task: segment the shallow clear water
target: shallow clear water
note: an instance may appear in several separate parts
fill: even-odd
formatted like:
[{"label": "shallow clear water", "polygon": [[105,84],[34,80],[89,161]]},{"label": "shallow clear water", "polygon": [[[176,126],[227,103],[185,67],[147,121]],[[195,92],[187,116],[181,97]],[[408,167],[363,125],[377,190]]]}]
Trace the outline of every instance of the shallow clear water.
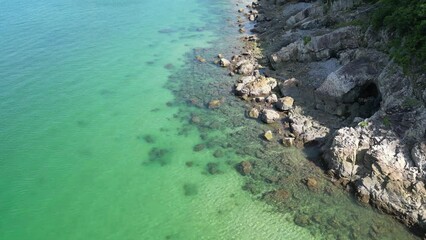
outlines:
[{"label": "shallow clear water", "polygon": [[[238,28],[224,20],[235,11],[233,2],[226,0],[211,1],[203,0],[88,0],[38,0],[0,0],[0,204],[0,239],[256,239],[300,239],[321,238],[327,234],[295,225],[291,212],[278,214],[272,207],[254,199],[250,194],[241,190],[245,180],[226,164],[219,165],[223,174],[211,175],[206,173],[206,163],[216,161],[213,148],[194,153],[193,146],[202,142],[197,128],[186,128],[182,135],[183,122],[175,116],[186,106],[174,104],[174,96],[168,88],[169,77],[185,70],[191,62],[186,54],[196,48],[212,47],[219,36],[231,37]],[[244,158],[231,151],[225,153],[225,158],[237,162]],[[347,198],[342,205],[358,209]]]}]

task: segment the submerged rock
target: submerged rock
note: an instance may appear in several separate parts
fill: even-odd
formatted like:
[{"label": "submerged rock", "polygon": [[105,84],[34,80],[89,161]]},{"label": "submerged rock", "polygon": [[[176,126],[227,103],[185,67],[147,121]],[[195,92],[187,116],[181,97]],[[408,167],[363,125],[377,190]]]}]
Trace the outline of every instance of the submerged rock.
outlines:
[{"label": "submerged rock", "polygon": [[211,100],[208,104],[208,108],[211,109],[215,109],[220,107],[221,103],[221,101],[216,99],[215,100]]},{"label": "submerged rock", "polygon": [[264,133],[264,138],[268,141],[272,141],[273,139],[273,134],[271,130],[269,130]]},{"label": "submerged rock", "polygon": [[183,185],[184,195],[187,196],[193,196],[198,194],[198,188],[196,184],[188,183],[187,183]]},{"label": "submerged rock", "polygon": [[253,108],[248,112],[248,116],[251,118],[257,119],[259,117],[259,113],[258,109],[254,108]]},{"label": "submerged rock", "polygon": [[205,148],[205,144],[198,144],[193,147],[193,151],[197,152],[201,151]]},{"label": "submerged rock", "polygon": [[206,169],[207,167],[207,172],[212,175],[218,174],[222,173],[221,172],[219,168],[219,164],[214,162],[209,162],[208,164],[207,162]]},{"label": "submerged rock", "polygon": [[241,174],[245,176],[246,175],[250,174],[250,173],[252,170],[252,164],[248,161],[243,161],[236,165],[236,167],[237,171]]}]

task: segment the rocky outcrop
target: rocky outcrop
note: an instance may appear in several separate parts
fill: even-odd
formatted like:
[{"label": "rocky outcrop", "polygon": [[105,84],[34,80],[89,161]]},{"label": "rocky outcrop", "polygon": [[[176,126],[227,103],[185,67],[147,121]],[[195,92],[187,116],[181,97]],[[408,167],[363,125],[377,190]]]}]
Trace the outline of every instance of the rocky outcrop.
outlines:
[{"label": "rocky outcrop", "polygon": [[312,37],[308,36],[303,39],[299,40],[288,45],[270,56],[271,64],[275,67],[280,64],[291,61],[305,62],[312,61],[317,61],[331,58],[336,52],[346,49],[353,49],[359,47],[361,44],[361,32],[359,27],[346,27],[344,28],[338,29],[330,33],[319,36]]},{"label": "rocky outcrop", "polygon": [[[259,25],[256,29],[267,57],[265,61],[273,68],[269,75],[278,79],[278,85],[282,97],[291,97],[298,105],[284,104],[283,98],[279,98],[275,105],[276,109],[285,111],[284,127],[288,126],[292,135],[286,136],[290,139],[295,139],[296,145],[312,142],[320,143],[323,153],[323,161],[336,180],[354,191],[361,202],[371,204],[386,212],[394,215],[408,225],[426,231],[426,109],[426,92],[425,88],[426,76],[419,74],[406,75],[398,65],[393,62],[383,50],[388,40],[386,34],[376,33],[370,28],[366,27],[372,6],[359,0],[349,0],[323,1],[300,1],[268,0],[264,11],[259,11]],[[366,24],[360,24],[365,19]]]},{"label": "rocky outcrop", "polygon": [[252,97],[269,95],[272,91],[277,85],[277,83],[276,79],[269,77],[261,76],[257,77],[253,76],[246,76],[241,78],[235,86],[235,91],[237,95],[243,96],[247,96]]}]

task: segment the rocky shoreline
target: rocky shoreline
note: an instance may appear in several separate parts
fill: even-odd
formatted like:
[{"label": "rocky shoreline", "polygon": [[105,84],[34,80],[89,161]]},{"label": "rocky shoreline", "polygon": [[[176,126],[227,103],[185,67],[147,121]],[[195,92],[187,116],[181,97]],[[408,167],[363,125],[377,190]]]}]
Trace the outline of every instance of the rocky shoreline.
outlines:
[{"label": "rocky shoreline", "polygon": [[[383,48],[388,40],[386,33],[373,31],[370,26],[358,24],[366,19],[374,6],[355,0],[341,0],[326,4],[321,1],[307,1],[261,0],[238,9],[241,16],[238,20],[241,34],[247,32],[244,26],[245,21],[256,22],[253,33],[242,38],[245,43],[242,53],[234,55],[229,60],[220,54],[216,63],[229,70],[229,75],[240,74],[234,88],[234,93],[249,104],[246,116],[272,126],[261,137],[268,141],[277,142],[285,146],[312,147],[320,152],[312,160],[325,169],[332,181],[343,186],[365,204],[369,204],[395,217],[421,235],[426,233],[426,124],[426,89],[420,87],[426,80],[425,73],[404,74],[403,70],[388,57]],[[238,168],[245,175],[250,175],[252,170],[251,162],[242,162]],[[315,179],[305,179],[308,187],[314,185]],[[281,192],[275,192],[271,196],[282,196]]]}]

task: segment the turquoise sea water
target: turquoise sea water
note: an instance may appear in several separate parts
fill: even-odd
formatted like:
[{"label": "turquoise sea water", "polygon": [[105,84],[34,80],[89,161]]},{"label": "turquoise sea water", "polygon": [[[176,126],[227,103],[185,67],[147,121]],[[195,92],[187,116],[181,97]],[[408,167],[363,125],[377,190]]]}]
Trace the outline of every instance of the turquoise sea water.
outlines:
[{"label": "turquoise sea water", "polygon": [[[210,47],[221,36],[231,36],[239,29],[226,20],[235,10],[235,4],[228,0],[209,1],[205,0],[55,0],[0,0],[0,239],[11,240],[32,239],[302,239],[320,238],[327,233],[312,235],[311,231],[295,224],[291,213],[276,213],[272,207],[254,199],[250,194],[241,190],[244,180],[232,167],[221,164],[222,175],[210,175],[206,173],[205,164],[215,160],[210,149],[194,153],[193,147],[202,141],[195,127],[181,134],[183,123],[175,117],[179,110],[174,104],[174,95],[166,87],[170,77],[188,67],[187,53],[199,48]],[[243,159],[232,153],[225,153],[226,157],[238,162]]]}]

